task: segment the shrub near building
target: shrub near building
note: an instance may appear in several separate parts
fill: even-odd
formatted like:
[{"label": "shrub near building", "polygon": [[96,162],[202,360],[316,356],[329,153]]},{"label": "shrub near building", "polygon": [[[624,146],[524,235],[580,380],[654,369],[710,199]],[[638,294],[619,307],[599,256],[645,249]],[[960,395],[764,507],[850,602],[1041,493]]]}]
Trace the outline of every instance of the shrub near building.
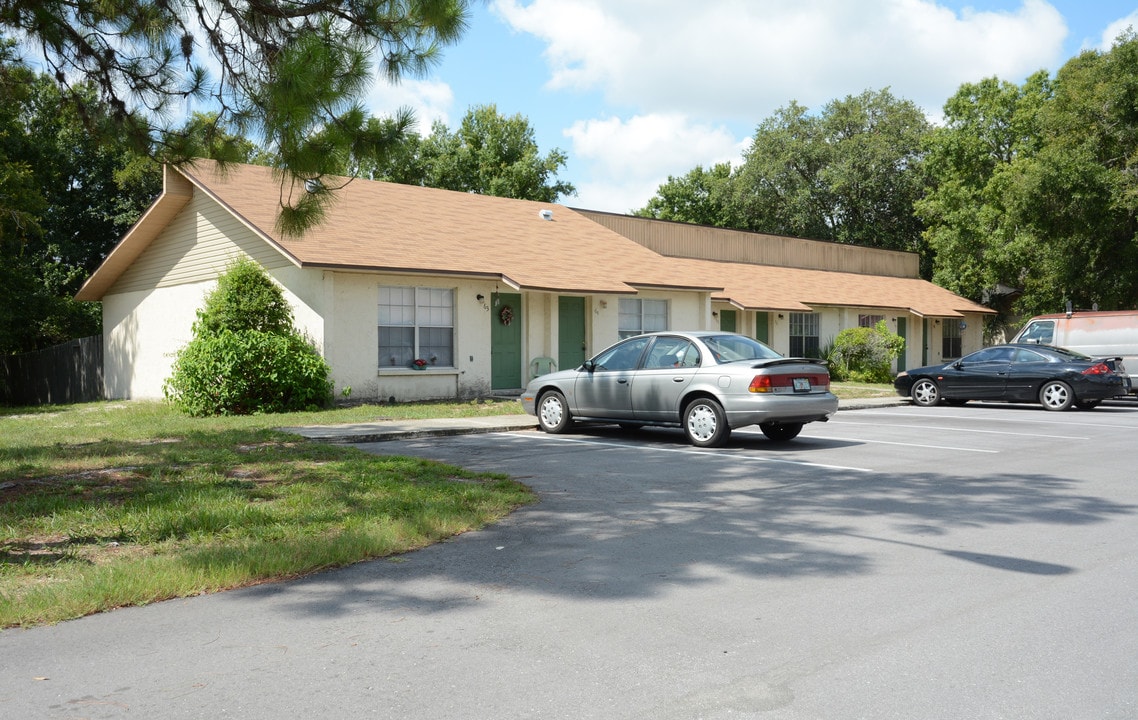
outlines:
[{"label": "shrub near building", "polygon": [[207,297],[204,308],[198,311],[193,340],[177,354],[172,371],[164,386],[165,397],[182,411],[195,416],[285,412],[320,408],[330,405],[332,398],[330,368],[313,345],[294,328],[291,310],[280,289],[260,266],[247,258],[234,262],[219,279],[217,288]]},{"label": "shrub near building", "polygon": [[850,380],[860,382],[887,383],[892,381],[892,363],[904,349],[905,339],[887,329],[885,321],[881,320],[873,327],[848,328],[838,333],[832,346],[826,354],[829,362],[831,377],[836,381]]}]

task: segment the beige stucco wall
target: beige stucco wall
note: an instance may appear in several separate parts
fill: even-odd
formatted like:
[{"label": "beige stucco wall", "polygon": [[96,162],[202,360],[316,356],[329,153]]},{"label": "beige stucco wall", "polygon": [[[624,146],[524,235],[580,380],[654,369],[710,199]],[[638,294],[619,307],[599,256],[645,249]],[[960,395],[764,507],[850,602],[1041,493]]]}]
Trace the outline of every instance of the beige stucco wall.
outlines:
[{"label": "beige stucco wall", "polygon": [[[490,331],[491,314],[488,301],[495,289],[494,283],[488,281],[396,275],[322,271],[322,283],[327,308],[323,352],[333,370],[334,391],[340,396],[357,400],[404,401],[409,400],[483,396],[489,393],[491,376]],[[455,314],[455,367],[433,367],[421,372],[384,363],[378,355],[378,299],[380,285],[445,288],[454,290]],[[346,387],[351,389],[350,395],[343,394]],[[483,295],[483,302],[476,300],[479,294]]]},{"label": "beige stucco wall", "polygon": [[[158,399],[163,397],[163,383],[170,376],[176,353],[192,339],[197,310],[203,306],[205,298],[216,286],[216,279],[139,291],[108,294],[103,298],[104,386],[107,399]],[[316,312],[287,288],[282,288],[286,299],[294,311],[297,327],[320,345],[322,324]]]},{"label": "beige stucco wall", "polygon": [[[524,306],[526,310],[523,354],[526,358],[545,357],[558,358],[560,351],[558,337],[558,309],[559,295],[551,293],[524,293]],[[662,299],[668,301],[669,310],[668,328],[675,330],[698,330],[712,327],[710,295],[705,292],[682,292],[644,291],[635,296],[644,299]],[[586,321],[586,357],[591,357],[618,340],[620,295],[597,295],[585,297]]]}]

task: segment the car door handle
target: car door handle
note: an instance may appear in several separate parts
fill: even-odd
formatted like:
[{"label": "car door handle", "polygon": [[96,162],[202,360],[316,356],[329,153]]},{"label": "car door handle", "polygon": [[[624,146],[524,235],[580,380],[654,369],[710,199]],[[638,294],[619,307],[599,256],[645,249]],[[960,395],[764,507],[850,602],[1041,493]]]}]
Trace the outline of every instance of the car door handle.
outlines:
[{"label": "car door handle", "polygon": [[628,380],[627,378],[618,378],[617,381],[620,384],[627,384]]},{"label": "car door handle", "polygon": [[673,377],[673,382],[680,383],[684,382],[687,378],[680,376],[675,376],[677,377]]}]

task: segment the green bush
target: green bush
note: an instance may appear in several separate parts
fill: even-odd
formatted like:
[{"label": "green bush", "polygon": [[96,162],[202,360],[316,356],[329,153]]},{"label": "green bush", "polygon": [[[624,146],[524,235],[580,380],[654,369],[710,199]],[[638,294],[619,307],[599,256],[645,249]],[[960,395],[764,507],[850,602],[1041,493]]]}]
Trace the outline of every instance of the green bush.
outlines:
[{"label": "green bush", "polygon": [[197,312],[198,320],[195,326],[195,333],[217,333],[225,329],[233,331],[254,330],[272,333],[293,333],[293,319],[292,312],[280,289],[257,263],[248,258],[240,258],[232,263],[224,274],[219,277],[217,287],[206,299],[203,309]]},{"label": "green bush", "polygon": [[830,364],[831,377],[837,381],[849,380],[861,382],[888,383],[892,378],[891,364],[904,349],[904,339],[889,330],[883,319],[874,327],[848,328],[839,332],[827,354]]},{"label": "green bush", "polygon": [[317,409],[331,404],[332,392],[329,367],[313,345],[293,328],[291,312],[281,290],[258,265],[249,260],[235,262],[219,280],[218,286],[209,296],[194,325],[194,338],[178,354],[173,365],[173,372],[164,385],[165,396],[179,409],[193,416],[226,415],[284,412]]}]

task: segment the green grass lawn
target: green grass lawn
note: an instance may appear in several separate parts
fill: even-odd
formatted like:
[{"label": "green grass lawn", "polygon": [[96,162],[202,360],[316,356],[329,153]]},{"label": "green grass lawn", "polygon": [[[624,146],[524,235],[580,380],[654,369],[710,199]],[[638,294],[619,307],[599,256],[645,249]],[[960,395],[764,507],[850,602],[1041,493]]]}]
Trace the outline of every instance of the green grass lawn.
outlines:
[{"label": "green grass lawn", "polygon": [[456,467],[414,458],[372,455],[353,448],[306,441],[274,430],[277,426],[353,422],[409,417],[441,417],[517,413],[516,401],[352,407],[317,413],[198,419],[183,416],[164,403],[131,402],[0,410],[0,627],[51,623],[114,608],[282,579],[411,550],[493,522],[535,498],[526,487],[501,475],[472,473]]}]

